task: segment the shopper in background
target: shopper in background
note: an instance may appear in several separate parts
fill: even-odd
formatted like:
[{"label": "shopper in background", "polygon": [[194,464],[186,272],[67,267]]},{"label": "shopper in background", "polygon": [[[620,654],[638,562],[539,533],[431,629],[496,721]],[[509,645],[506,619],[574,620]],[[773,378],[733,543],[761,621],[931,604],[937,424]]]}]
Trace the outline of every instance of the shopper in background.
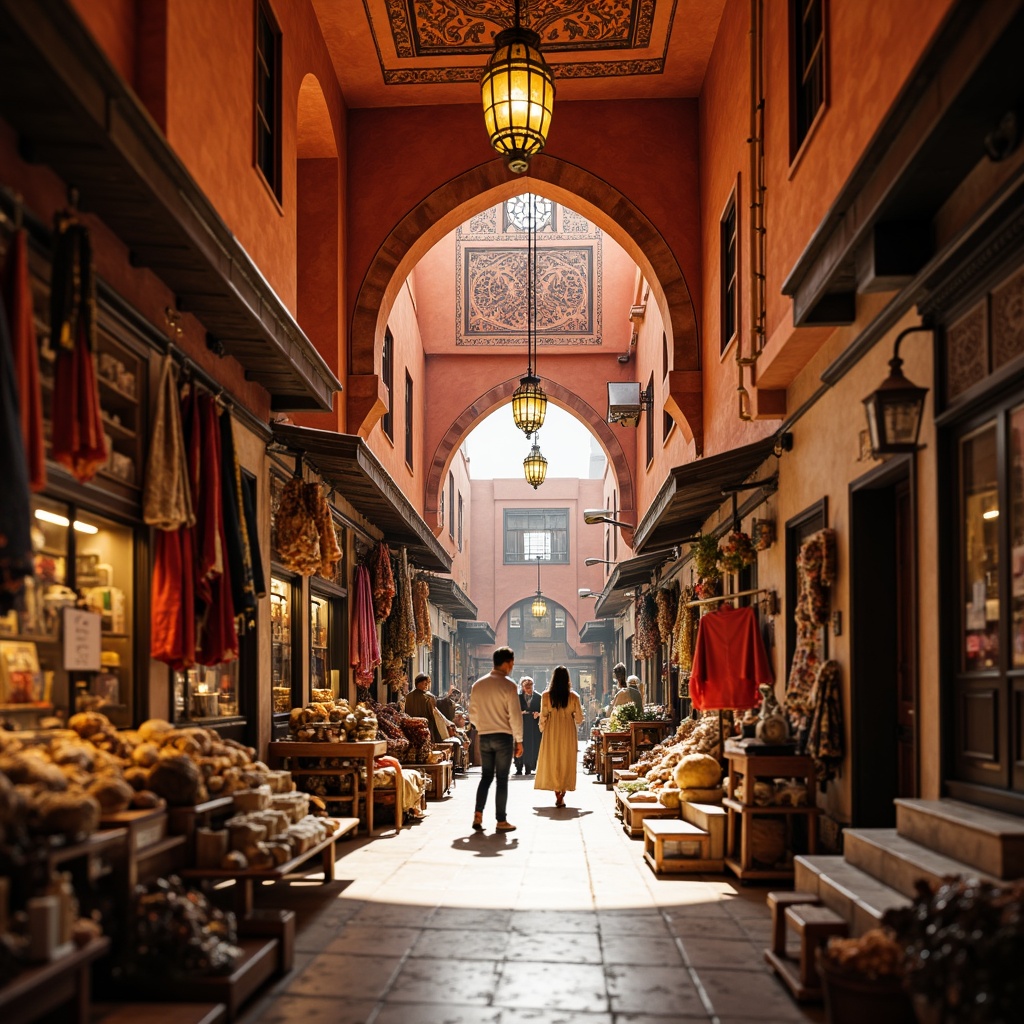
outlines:
[{"label": "shopper in background", "polygon": [[640,680],[636,675],[627,678],[623,677],[619,682],[619,688],[612,698],[610,710],[614,712],[614,708],[632,701],[640,713],[643,709],[643,698],[639,688]]},{"label": "shopper in background", "polygon": [[506,818],[508,778],[513,756],[521,757],[523,753],[523,719],[517,687],[509,677],[514,667],[514,653],[508,646],[494,650],[492,672],[474,682],[470,696],[472,720],[478,732],[482,771],[476,797],[475,811],[472,826],[475,831],[483,831],[482,816],[492,780],[496,780],[495,802],[498,832],[515,831],[515,827]]},{"label": "shopper in background", "polygon": [[516,775],[524,774],[529,775],[535,772],[541,736],[539,726],[539,721],[541,706],[541,696],[534,691],[534,679],[525,675],[520,681],[519,701],[522,711],[523,735],[523,752],[521,757],[515,757]]},{"label": "shopper in background", "polygon": [[559,665],[554,671],[548,689],[542,694],[539,724],[542,734],[534,790],[554,791],[556,799],[555,807],[565,807],[565,792],[575,790],[578,754],[578,726],[583,722],[583,711],[578,694],[571,689],[568,669]]}]

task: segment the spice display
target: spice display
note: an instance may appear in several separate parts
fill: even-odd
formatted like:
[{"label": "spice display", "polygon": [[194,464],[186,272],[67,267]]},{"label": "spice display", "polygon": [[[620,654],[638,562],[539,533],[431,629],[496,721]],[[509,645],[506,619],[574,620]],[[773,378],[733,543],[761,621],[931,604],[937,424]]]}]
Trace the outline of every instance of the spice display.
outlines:
[{"label": "spice display", "polygon": [[429,596],[429,585],[424,579],[417,579],[413,584],[413,595],[417,645],[430,645],[432,639],[432,633],[429,614],[428,600]]},{"label": "spice display", "polygon": [[633,652],[637,659],[644,659],[655,656],[660,642],[657,620],[658,612],[654,597],[649,593],[636,597],[636,623]]},{"label": "spice display", "polygon": [[387,544],[382,541],[376,544],[370,556],[369,565],[371,574],[374,614],[377,622],[383,622],[390,616],[392,602],[396,592],[395,580],[391,562],[391,555]]},{"label": "spice display", "polygon": [[672,652],[671,648],[679,598],[679,586],[674,582],[659,589],[655,597],[657,609],[657,623],[661,643],[669,646],[668,658],[671,664],[672,658]]},{"label": "spice display", "polygon": [[673,652],[680,671],[684,673],[689,673],[692,667],[694,636],[696,620],[695,609],[687,605],[695,599],[694,589],[688,586],[681,589],[674,629]]}]

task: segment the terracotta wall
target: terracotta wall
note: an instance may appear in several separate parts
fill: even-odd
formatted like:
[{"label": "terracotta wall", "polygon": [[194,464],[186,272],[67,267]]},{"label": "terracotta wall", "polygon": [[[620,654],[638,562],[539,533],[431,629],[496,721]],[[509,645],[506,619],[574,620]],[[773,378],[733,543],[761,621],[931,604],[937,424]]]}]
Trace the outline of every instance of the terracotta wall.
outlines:
[{"label": "terracotta wall", "polygon": [[[452,555],[451,578],[475,601],[471,588],[472,550],[475,540],[473,528],[473,487],[470,477],[470,464],[464,449],[460,447],[449,468],[454,480],[455,503],[453,508],[449,504],[448,475],[445,476],[445,519],[437,538]],[[460,493],[463,501],[463,542],[460,550],[458,542],[458,504]],[[453,526],[454,538],[449,533],[449,524]]]}]

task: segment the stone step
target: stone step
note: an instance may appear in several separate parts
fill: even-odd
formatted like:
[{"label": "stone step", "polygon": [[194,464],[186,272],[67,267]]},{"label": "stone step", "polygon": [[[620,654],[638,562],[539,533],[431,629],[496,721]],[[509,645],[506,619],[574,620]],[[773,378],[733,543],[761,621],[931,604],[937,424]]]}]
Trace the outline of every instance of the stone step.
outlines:
[{"label": "stone step", "polygon": [[816,894],[823,904],[845,919],[850,925],[851,934],[859,935],[868,930],[879,926],[884,912],[893,907],[907,906],[911,901],[906,896],[844,860],[843,856],[821,855],[802,855],[795,858],[795,889]]},{"label": "stone step", "polygon": [[916,894],[916,883],[922,878],[934,888],[948,875],[979,873],[969,865],[901,836],[896,829],[847,829],[843,831],[844,855],[847,863],[863,871],[882,883],[911,898]]},{"label": "stone step", "polygon": [[1014,879],[1024,876],[1024,819],[953,800],[923,800],[899,798],[895,801],[897,812],[897,831],[905,838],[956,859],[971,868],[998,879]]}]

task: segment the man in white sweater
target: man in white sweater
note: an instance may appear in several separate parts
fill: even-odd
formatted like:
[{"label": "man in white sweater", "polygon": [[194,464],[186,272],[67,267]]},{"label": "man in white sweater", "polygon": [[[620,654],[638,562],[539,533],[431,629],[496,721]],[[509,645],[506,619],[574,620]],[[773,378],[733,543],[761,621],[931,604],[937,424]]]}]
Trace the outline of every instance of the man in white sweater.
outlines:
[{"label": "man in white sweater", "polygon": [[471,719],[478,732],[482,772],[477,792],[473,826],[474,831],[483,831],[482,816],[492,780],[496,780],[496,829],[500,832],[510,832],[516,829],[506,818],[508,778],[513,756],[522,757],[523,724],[517,685],[509,678],[514,666],[514,653],[509,647],[501,647],[494,651],[492,672],[476,681],[471,689],[470,702]]}]

